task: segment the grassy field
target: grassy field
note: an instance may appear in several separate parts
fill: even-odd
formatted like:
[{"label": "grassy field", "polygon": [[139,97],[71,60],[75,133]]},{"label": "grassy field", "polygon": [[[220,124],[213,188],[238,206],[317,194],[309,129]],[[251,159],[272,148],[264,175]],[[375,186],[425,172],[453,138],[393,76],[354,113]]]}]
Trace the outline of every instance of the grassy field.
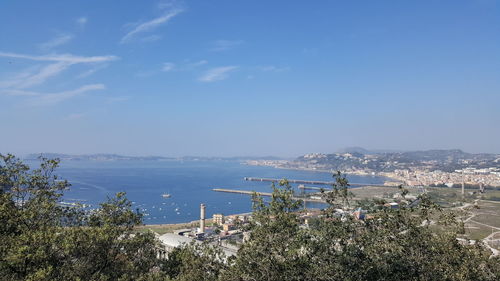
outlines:
[{"label": "grassy field", "polygon": [[[468,214],[466,220],[466,234],[472,239],[483,239],[493,233],[500,232],[500,202],[478,200],[477,208],[473,208],[468,210]],[[495,234],[495,238],[500,236],[500,235]]]},{"label": "grassy field", "polygon": [[[489,237],[487,243],[494,248],[500,249],[500,190],[488,190],[483,194],[476,193],[478,190],[466,189],[463,197],[460,189],[448,188],[427,187],[426,190],[432,201],[445,208],[453,208],[462,214],[462,218],[465,222],[465,234],[468,238],[476,240],[482,240]],[[395,187],[360,187],[351,190],[354,195],[354,199],[358,200],[374,198],[380,198],[385,199],[392,198],[393,195],[401,191]],[[408,189],[411,195],[420,195],[421,189]],[[465,209],[464,206],[470,206]]]},{"label": "grassy field", "polygon": [[349,190],[353,193],[355,201],[356,200],[364,199],[377,198],[385,198],[392,197],[393,194],[400,192],[398,188],[389,186],[385,187],[377,186],[369,186],[367,187],[363,187],[353,188]]}]

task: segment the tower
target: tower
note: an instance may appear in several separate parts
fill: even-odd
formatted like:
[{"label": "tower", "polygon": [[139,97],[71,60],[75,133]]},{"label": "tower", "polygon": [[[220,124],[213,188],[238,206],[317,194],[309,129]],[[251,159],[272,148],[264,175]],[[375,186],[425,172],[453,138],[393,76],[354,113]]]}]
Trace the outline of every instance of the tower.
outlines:
[{"label": "tower", "polygon": [[205,231],[205,204],[201,204],[200,207],[200,224],[199,231],[200,233],[204,233]]}]

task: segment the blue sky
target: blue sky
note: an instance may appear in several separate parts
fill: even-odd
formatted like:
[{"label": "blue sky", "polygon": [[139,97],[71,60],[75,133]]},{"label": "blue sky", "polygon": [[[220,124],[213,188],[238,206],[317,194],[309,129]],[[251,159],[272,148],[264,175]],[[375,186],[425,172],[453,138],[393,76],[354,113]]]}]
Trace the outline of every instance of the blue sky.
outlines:
[{"label": "blue sky", "polygon": [[413,150],[443,148],[458,148],[471,152],[500,152],[500,2],[491,0],[415,1],[146,1],[104,1],[100,0],[70,1],[19,1],[0,2],[0,151],[19,154],[46,152],[75,153],[115,153],[131,155],[199,155],[214,156],[259,155],[295,156],[311,152],[332,152],[347,146],[360,146],[370,149]]}]

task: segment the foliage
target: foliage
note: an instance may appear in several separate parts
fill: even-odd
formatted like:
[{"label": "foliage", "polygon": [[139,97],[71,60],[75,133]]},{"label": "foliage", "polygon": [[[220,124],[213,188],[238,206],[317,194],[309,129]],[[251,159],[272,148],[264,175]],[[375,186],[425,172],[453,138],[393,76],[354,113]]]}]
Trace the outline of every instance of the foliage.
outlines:
[{"label": "foliage", "polygon": [[331,215],[335,210],[337,208],[350,207],[350,201],[353,196],[352,192],[349,191],[349,184],[345,174],[343,174],[339,171],[333,174],[335,181],[332,185],[332,189],[330,190],[321,189],[322,196],[329,206],[327,210],[328,215]]},{"label": "foliage", "polygon": [[206,244],[198,244],[192,243],[175,249],[169,253],[169,257],[165,262],[163,268],[166,273],[172,280],[185,281],[197,280],[202,281],[215,281],[219,279],[219,275],[227,269],[226,257],[218,247]]},{"label": "foliage", "polygon": [[[425,195],[417,199],[418,205],[400,209],[374,208],[373,217],[364,221],[356,220],[353,216],[336,213],[335,209],[349,204],[348,180],[341,173],[334,174],[336,182],[331,191],[322,191],[329,205],[320,217],[313,220],[308,228],[302,227],[297,212],[299,203],[292,200],[290,188],[286,181],[282,182],[281,188],[274,187],[272,200],[266,205],[261,198],[255,198],[254,214],[255,220],[252,226],[250,239],[242,246],[234,263],[220,280],[497,280],[500,273],[500,262],[498,257],[490,259],[490,252],[483,247],[481,243],[471,244],[456,239],[463,231],[463,225],[453,213],[442,210]],[[404,198],[405,190],[401,188]]]},{"label": "foliage", "polygon": [[279,183],[281,189],[272,184],[273,192],[270,203],[266,205],[261,197],[254,196],[254,209],[250,239],[240,248],[236,259],[229,270],[224,275],[222,280],[307,280],[302,269],[310,263],[302,250],[303,246],[307,241],[306,232],[299,227],[299,221],[295,212],[301,207],[302,202],[292,200],[293,192],[288,182],[284,180]]},{"label": "foliage", "polygon": [[132,227],[140,222],[140,216],[130,210],[130,203],[122,192],[102,204],[100,208],[90,213],[79,207],[65,207],[58,203],[64,189],[70,186],[68,182],[59,180],[54,171],[59,164],[58,160],[41,159],[40,168],[32,170],[12,155],[0,155],[0,187],[2,191],[0,197],[0,278],[7,280],[136,280],[153,273],[159,265],[156,255],[157,245],[153,234],[149,233],[138,234],[132,232]]},{"label": "foliage", "polygon": [[[362,205],[370,207],[370,217],[360,221],[347,213],[338,211],[352,205],[347,178],[339,172],[334,175],[335,183],[330,190],[323,190],[322,194],[328,203],[328,207],[306,227],[302,220],[302,202],[294,200],[292,187],[285,179],[278,186],[272,185],[273,192],[269,202],[255,194],[253,198],[253,217],[246,230],[251,234],[241,247],[236,257],[226,257],[218,247],[203,243],[185,245],[170,252],[167,259],[158,259],[157,252],[164,250],[151,232],[134,232],[134,227],[141,223],[141,215],[131,211],[131,204],[121,192],[92,212],[80,207],[65,207],[58,203],[69,183],[53,175],[59,160],[41,159],[40,168],[32,170],[12,155],[0,155],[0,280],[188,280],[227,281],[274,280],[278,281],[319,280],[498,280],[500,275],[500,259],[494,256],[480,243],[471,244],[469,240],[458,240],[464,230],[463,224],[454,213],[440,208],[425,194],[413,202],[398,209],[383,208],[385,201],[363,202]],[[401,188],[402,198],[408,192]]]}]

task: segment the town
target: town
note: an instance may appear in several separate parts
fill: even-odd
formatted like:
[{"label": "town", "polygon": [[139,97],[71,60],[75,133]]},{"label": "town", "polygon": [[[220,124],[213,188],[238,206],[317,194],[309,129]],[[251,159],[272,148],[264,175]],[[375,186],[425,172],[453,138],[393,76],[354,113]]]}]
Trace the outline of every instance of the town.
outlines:
[{"label": "town", "polygon": [[325,171],[329,172],[340,170],[348,174],[383,176],[388,178],[387,185],[395,185],[402,184],[408,186],[439,186],[458,187],[462,185],[474,187],[500,187],[500,155],[492,154],[472,154],[463,152],[459,150],[431,150],[426,151],[391,153],[374,153],[366,154],[358,152],[351,152],[330,154],[314,153],[305,155],[291,161],[283,160],[250,160],[246,162],[248,165],[269,166],[277,168],[319,171]]}]

